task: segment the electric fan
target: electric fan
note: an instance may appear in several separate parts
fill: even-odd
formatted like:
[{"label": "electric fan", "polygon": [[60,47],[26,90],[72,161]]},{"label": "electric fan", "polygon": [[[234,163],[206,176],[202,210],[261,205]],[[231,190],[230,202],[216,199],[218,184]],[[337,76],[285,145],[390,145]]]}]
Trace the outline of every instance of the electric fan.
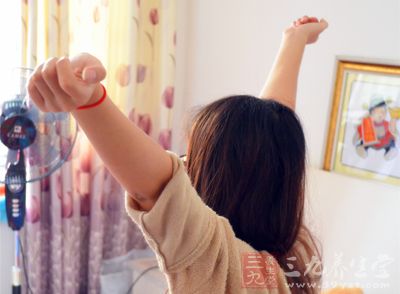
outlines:
[{"label": "electric fan", "polygon": [[69,113],[42,113],[30,100],[26,92],[26,84],[32,70],[25,68],[16,69],[13,79],[12,93],[0,98],[0,140],[0,183],[5,184],[6,210],[8,224],[11,229],[16,232],[16,263],[13,269],[13,293],[21,293],[21,271],[18,263],[20,246],[18,232],[24,226],[26,195],[26,184],[32,182],[40,180],[49,175],[62,165],[67,159],[71,152],[77,136],[78,125]]}]

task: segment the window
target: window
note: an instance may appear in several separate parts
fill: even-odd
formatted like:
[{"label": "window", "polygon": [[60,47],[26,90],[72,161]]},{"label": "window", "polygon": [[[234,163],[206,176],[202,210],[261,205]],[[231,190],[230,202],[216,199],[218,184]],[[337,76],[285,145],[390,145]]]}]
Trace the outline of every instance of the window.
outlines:
[{"label": "window", "polygon": [[13,89],[12,77],[15,72],[15,68],[21,65],[21,24],[21,1],[16,1],[12,0],[12,1],[3,2],[0,11],[0,35],[2,39],[0,50],[0,103],[5,100],[10,99],[10,97],[5,97],[11,93]]},{"label": "window", "polygon": [[[0,57],[0,114],[2,108],[3,102],[14,98],[13,95],[15,95],[18,88],[16,88],[17,84],[18,72],[17,68],[21,66],[21,59],[22,53],[21,46],[22,42],[21,25],[21,0],[19,1],[12,0],[2,2],[0,9],[0,34],[1,38]],[[3,183],[6,171],[5,166],[7,160],[8,150],[0,141],[0,186]]]}]

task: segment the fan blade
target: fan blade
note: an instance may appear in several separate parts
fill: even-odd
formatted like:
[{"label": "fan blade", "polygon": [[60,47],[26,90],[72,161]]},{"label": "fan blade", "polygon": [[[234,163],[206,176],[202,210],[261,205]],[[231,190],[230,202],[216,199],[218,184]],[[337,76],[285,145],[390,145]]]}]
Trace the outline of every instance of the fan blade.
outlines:
[{"label": "fan blade", "polygon": [[39,112],[37,108],[36,107],[32,107],[30,108],[29,108],[25,115],[33,122],[36,124],[39,120]]},{"label": "fan blade", "polygon": [[54,113],[56,121],[57,120],[61,120],[59,121],[66,120],[67,120],[69,116],[70,115],[66,112],[56,112],[58,113]]}]

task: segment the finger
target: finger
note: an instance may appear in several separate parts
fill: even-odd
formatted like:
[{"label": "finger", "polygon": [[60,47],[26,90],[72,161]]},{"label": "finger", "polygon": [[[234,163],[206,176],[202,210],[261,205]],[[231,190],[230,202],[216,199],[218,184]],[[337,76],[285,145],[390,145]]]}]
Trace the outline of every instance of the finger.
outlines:
[{"label": "finger", "polygon": [[70,60],[68,58],[64,57],[64,58],[59,59],[56,64],[56,68],[58,79],[59,84],[62,90],[68,95],[69,95],[74,102],[77,102],[78,97],[80,97],[80,93],[79,88],[77,85],[78,81],[79,82],[77,78],[74,74],[72,68]]},{"label": "finger", "polygon": [[305,15],[305,16],[302,17],[301,20],[302,23],[307,23],[309,19],[309,17]]},{"label": "finger", "polygon": [[42,70],[42,74],[43,78],[47,85],[53,93],[55,97],[55,103],[60,106],[63,111],[68,111],[75,108],[75,106],[70,96],[67,95],[60,87],[57,75],[56,64],[58,60],[57,58],[53,58],[46,62]]},{"label": "finger", "polygon": [[303,24],[302,21],[301,17],[300,19],[299,17],[296,21],[295,19],[295,26],[298,26]]},{"label": "finger", "polygon": [[42,111],[48,111],[45,104],[44,99],[39,92],[33,83],[29,83],[28,88],[29,96],[30,98],[38,108]]},{"label": "finger", "polygon": [[308,20],[311,22],[319,22],[318,18],[314,17],[312,17]]},{"label": "finger", "polygon": [[80,72],[82,80],[88,83],[97,83],[103,80],[106,75],[106,71],[101,62],[95,57],[87,53],[82,53],[71,59],[71,65],[75,72]]},{"label": "finger", "polygon": [[[53,99],[49,99],[47,98],[43,101],[45,101],[45,105],[47,109],[51,112],[61,112],[62,110],[60,106],[57,103],[53,96]],[[39,91],[40,93],[40,90]]]},{"label": "finger", "polygon": [[95,66],[93,67],[88,67],[84,68],[82,74],[82,78],[85,82],[90,83],[97,83],[101,81],[105,78],[106,74],[104,67],[100,66]]},{"label": "finger", "polygon": [[47,85],[43,78],[42,72],[43,68],[43,64],[36,69],[34,74],[32,78],[32,81],[43,99],[46,107],[49,111],[55,112],[59,111],[59,107],[57,105],[54,100],[55,100],[54,95],[50,89]]}]

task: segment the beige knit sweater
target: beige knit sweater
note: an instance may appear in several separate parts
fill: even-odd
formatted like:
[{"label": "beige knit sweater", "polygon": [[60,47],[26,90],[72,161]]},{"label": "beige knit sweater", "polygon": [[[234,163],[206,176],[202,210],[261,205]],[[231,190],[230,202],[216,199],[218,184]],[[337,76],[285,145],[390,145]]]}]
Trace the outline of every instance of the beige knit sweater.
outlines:
[{"label": "beige knit sweater", "polygon": [[139,211],[136,201],[126,194],[126,208],[129,215],[142,231],[147,242],[156,254],[160,270],[165,274],[167,280],[170,293],[200,293],[204,294],[213,293],[291,293],[286,285],[286,280],[282,270],[270,256],[262,256],[249,245],[236,237],[229,222],[226,218],[217,215],[214,211],[204,204],[193,187],[182,163],[175,154],[170,153],[173,163],[173,177],[163,191],[153,208],[148,212]]}]

